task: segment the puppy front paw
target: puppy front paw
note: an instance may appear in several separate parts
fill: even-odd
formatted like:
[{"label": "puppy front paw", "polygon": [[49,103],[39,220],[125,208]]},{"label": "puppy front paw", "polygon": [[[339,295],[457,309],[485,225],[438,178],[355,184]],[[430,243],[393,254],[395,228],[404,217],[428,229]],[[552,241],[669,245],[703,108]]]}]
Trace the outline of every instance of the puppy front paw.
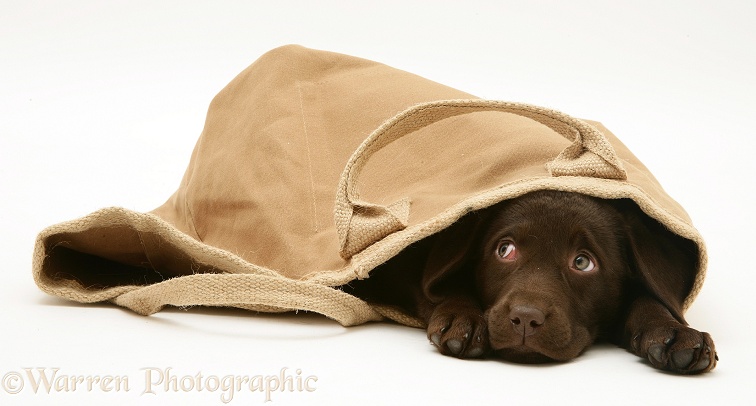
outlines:
[{"label": "puppy front paw", "polygon": [[656,368],[682,374],[696,374],[710,371],[715,367],[718,359],[713,341],[708,333],[698,331],[678,323],[667,322],[655,324],[633,336],[631,343],[632,350],[638,355],[648,360]]},{"label": "puppy front paw", "polygon": [[452,309],[453,306],[439,306],[434,311],[428,323],[427,333],[430,341],[442,354],[463,358],[479,358],[489,351],[488,333],[486,323],[481,313],[472,309]]}]

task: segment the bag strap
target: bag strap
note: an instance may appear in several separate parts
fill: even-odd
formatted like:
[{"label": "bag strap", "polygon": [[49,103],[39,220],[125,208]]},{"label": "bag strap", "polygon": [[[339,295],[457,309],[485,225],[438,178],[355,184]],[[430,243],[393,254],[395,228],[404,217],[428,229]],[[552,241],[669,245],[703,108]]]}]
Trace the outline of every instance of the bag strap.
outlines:
[{"label": "bag strap", "polygon": [[344,259],[348,259],[382,238],[407,226],[409,217],[410,199],[405,198],[386,206],[360,201],[357,186],[357,179],[366,163],[374,153],[402,137],[444,119],[464,114],[487,111],[496,111],[520,115],[541,123],[573,142],[546,166],[552,176],[586,176],[610,179],[626,180],[627,175],[612,146],[603,134],[590,124],[557,111],[527,104],[499,101],[474,99],[470,100],[449,100],[432,102],[415,105],[391,118],[374,131],[354,152],[347,163],[339,181],[335,205],[335,221],[340,243],[340,254]]},{"label": "bag strap", "polygon": [[171,279],[158,283],[137,288],[110,299],[116,304],[128,308],[142,315],[148,315],[158,312],[164,305],[185,306],[201,305],[205,306],[262,307],[286,310],[301,310],[317,312],[337,321],[344,326],[358,325],[370,321],[382,320],[382,316],[361,299],[328,286],[261,274],[196,274]]}]

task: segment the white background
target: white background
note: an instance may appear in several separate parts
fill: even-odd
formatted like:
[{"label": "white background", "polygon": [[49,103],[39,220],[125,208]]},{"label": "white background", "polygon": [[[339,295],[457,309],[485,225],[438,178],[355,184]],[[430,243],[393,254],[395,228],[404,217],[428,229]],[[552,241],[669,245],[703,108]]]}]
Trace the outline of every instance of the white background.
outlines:
[{"label": "white background", "polygon": [[[0,292],[0,375],[6,377],[27,368],[60,368],[59,375],[129,376],[130,392],[104,393],[82,389],[67,393],[34,394],[29,381],[18,396],[0,390],[1,404],[223,404],[219,392],[166,392],[161,386],[144,395],[144,368],[173,368],[176,376],[272,375],[285,367],[318,377],[313,393],[273,393],[272,404],[754,404],[754,247],[754,110],[756,106],[756,10],[752,1],[382,1],[269,1],[264,2],[130,1],[3,1],[0,8]],[[233,310],[170,309],[146,318],[110,305],[78,305],[44,295],[30,278],[33,240],[42,228],[112,205],[145,212],[159,206],[177,187],[199,133],[211,98],[230,80],[265,51],[290,42],[377,60],[485,98],[534,103],[603,122],[647,164],[672,196],[684,205],[709,243],[710,264],[703,291],[687,316],[691,325],[714,335],[721,361],[714,373],[698,377],[679,377],[657,372],[626,351],[602,345],[566,365],[525,366],[493,361],[461,361],[437,355],[422,331],[384,323],[345,328],[317,315],[268,316]],[[263,404],[262,393],[241,392],[229,404]]]}]

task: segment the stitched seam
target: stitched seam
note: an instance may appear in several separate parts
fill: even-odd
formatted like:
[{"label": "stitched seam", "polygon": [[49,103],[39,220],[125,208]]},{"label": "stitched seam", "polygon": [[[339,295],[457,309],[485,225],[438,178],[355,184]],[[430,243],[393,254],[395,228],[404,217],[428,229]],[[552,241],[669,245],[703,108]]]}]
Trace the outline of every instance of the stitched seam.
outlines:
[{"label": "stitched seam", "polygon": [[317,200],[315,190],[315,184],[314,180],[312,158],[306,119],[305,118],[303,96],[301,83],[297,81],[297,88],[299,96],[301,117],[302,121],[303,132],[307,154],[308,164],[308,169],[311,189],[312,203],[312,226],[314,232],[318,232],[318,219]]},{"label": "stitched seam", "polygon": [[[188,195],[190,190],[189,186],[192,181],[194,173],[196,170],[196,161],[195,165],[192,169],[192,173],[186,175],[186,181],[183,187],[183,205],[186,211],[187,215],[187,222],[191,230],[200,242],[203,242],[203,237],[199,234],[195,224],[194,215],[190,204],[189,203],[189,197]],[[192,162],[194,159],[194,152],[192,156]],[[202,142],[202,137],[198,142]],[[199,148],[199,144],[198,146],[195,148]]]}]

